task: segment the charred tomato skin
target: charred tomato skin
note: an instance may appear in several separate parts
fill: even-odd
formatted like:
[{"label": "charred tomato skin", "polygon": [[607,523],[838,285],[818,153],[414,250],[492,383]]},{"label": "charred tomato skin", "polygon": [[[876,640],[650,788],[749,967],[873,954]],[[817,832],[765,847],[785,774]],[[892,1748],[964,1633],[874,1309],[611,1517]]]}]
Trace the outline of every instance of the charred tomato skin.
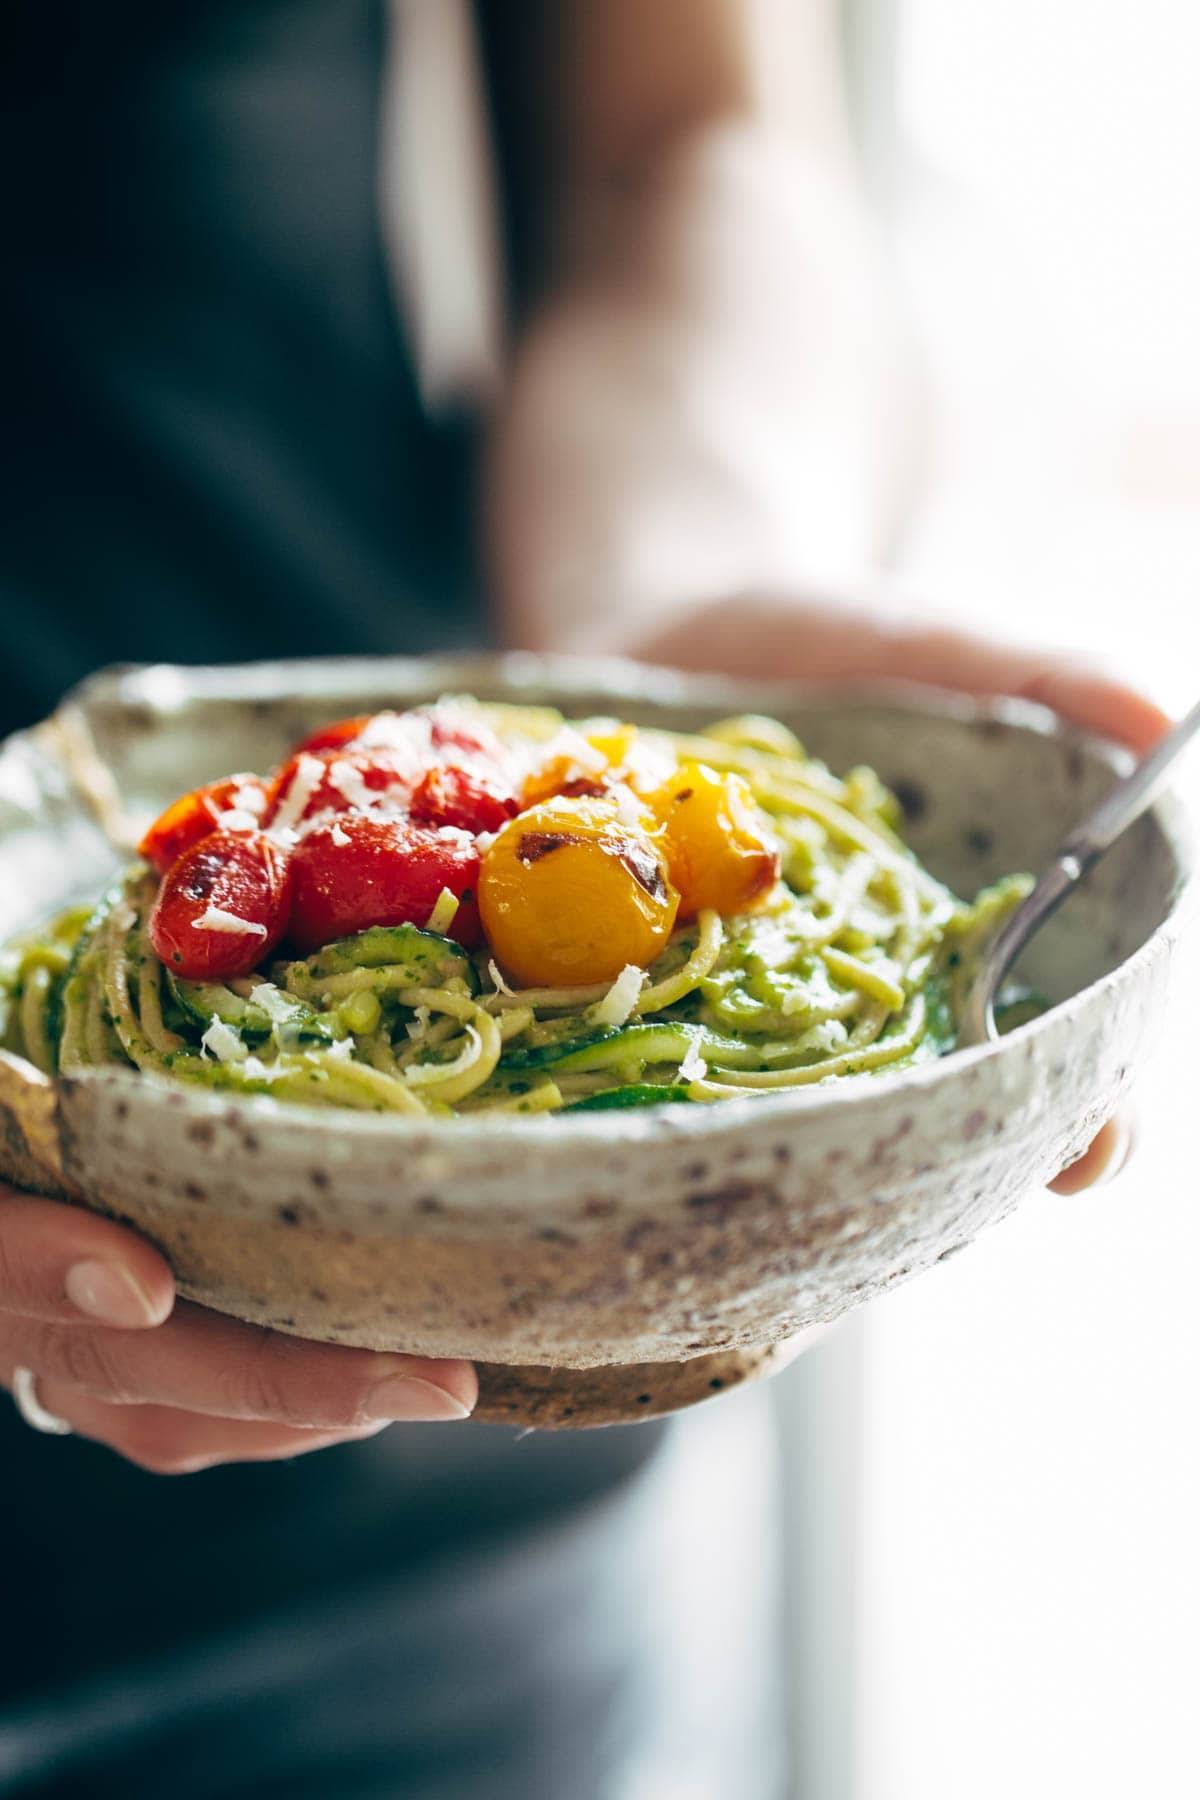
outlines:
[{"label": "charred tomato skin", "polygon": [[[249,973],[281,942],[289,925],[294,879],[288,853],[262,833],[214,831],[176,859],[163,879],[149,920],[149,934],[156,954],[167,967],[188,979],[220,981]],[[246,923],[245,932],[201,925],[210,907]]]},{"label": "charred tomato skin", "polygon": [[524,811],[503,828],[483,856],[479,890],[482,920],[489,944],[503,971],[524,987],[566,987],[614,981],[628,964],[646,968],[663,949],[675,924],[680,900],[656,841],[639,823],[627,823],[620,802],[612,795],[559,797]]},{"label": "charred tomato skin", "polygon": [[476,897],[480,856],[471,839],[402,819],[355,814],[312,825],[292,854],[294,880],[289,941],[302,954],[375,925],[413,924],[424,928],[444,888],[460,899],[459,911],[446,934],[470,949],[480,941],[481,932]]}]

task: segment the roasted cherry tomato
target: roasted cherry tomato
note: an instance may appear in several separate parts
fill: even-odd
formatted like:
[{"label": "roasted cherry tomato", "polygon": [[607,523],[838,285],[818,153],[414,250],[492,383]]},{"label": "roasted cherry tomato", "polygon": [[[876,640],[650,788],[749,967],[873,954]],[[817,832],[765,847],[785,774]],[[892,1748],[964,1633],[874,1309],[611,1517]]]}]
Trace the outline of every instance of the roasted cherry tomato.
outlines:
[{"label": "roasted cherry tomato", "polygon": [[424,928],[444,888],[460,899],[459,911],[445,934],[470,947],[480,939],[476,892],[480,857],[471,839],[450,831],[439,831],[402,819],[353,814],[312,825],[292,854],[295,876],[289,939],[304,953],[372,926],[410,923]]},{"label": "roasted cherry tomato", "polygon": [[566,986],[613,980],[627,964],[648,965],[662,950],[674,925],[679,899],[657,845],[645,830],[624,820],[620,803],[610,795],[597,798],[555,799],[521,813],[504,827],[483,859],[479,885],[480,910],[486,935],[504,970],[525,986]]},{"label": "roasted cherry tomato", "polygon": [[519,809],[515,793],[502,775],[491,776],[483,773],[478,767],[436,766],[428,771],[413,791],[410,808],[413,819],[423,823],[454,826],[472,833],[498,830]]},{"label": "roasted cherry tomato", "polygon": [[342,813],[370,808],[390,812],[406,811],[414,784],[421,777],[408,756],[384,747],[353,746],[319,752],[299,751],[282,766],[270,784],[265,818],[268,825],[284,822],[293,827],[324,812]]},{"label": "roasted cherry tomato", "polygon": [[138,846],[138,852],[160,874],[165,874],[177,857],[213,832],[220,817],[228,811],[242,810],[253,816],[261,815],[265,805],[265,788],[259,777],[243,773],[200,787],[174,801],[148,829]]},{"label": "roasted cherry tomato", "polygon": [[415,748],[432,748],[436,751],[456,750],[473,757],[481,756],[497,760],[502,758],[503,750],[499,740],[486,724],[450,704],[398,713],[367,714],[333,722],[316,730],[295,747],[294,754],[304,751],[315,753],[343,747],[357,740],[369,726],[375,725],[371,740],[378,746],[400,741]]},{"label": "roasted cherry tomato", "polygon": [[507,754],[500,740],[486,723],[452,706],[434,706],[421,715],[428,720],[431,742],[434,750],[440,753],[440,759],[449,762],[458,762],[464,757],[483,760],[500,768],[507,762]]},{"label": "roasted cherry tomato", "polygon": [[780,849],[745,780],[736,773],[720,773],[701,763],[685,763],[659,788],[645,798],[659,823],[671,878],[680,891],[680,915],[684,920],[709,907],[727,916],[751,909],[767,895],[780,873]]},{"label": "roasted cherry tomato", "polygon": [[[283,822],[293,827],[324,812],[369,811],[389,815],[405,811],[419,786],[430,778],[416,816],[430,823],[452,823],[471,830],[494,829],[515,809],[505,805],[512,792],[506,773],[506,753],[489,729],[451,707],[349,719],[316,734],[281,767],[271,783],[266,818],[269,823]],[[355,736],[371,725],[370,742],[319,742],[355,728]],[[435,778],[443,771],[458,771],[460,779],[441,782]],[[323,774],[315,770],[317,761],[326,766]]]},{"label": "roasted cherry tomato", "polygon": [[342,747],[356,739],[369,723],[372,715],[361,715],[328,724],[316,730],[294,748],[293,757],[302,752],[314,753]]},{"label": "roasted cherry tomato", "polygon": [[175,860],[162,882],[150,919],[149,932],[156,953],[166,966],[190,980],[224,980],[250,972],[276,947],[288,927],[293,882],[287,853],[263,834],[216,830]]},{"label": "roasted cherry tomato", "polygon": [[[618,782],[640,788],[646,762],[637,728],[611,720],[595,730],[581,733],[569,728],[559,732],[548,746],[541,762],[527,775],[522,791],[522,804],[527,807],[562,794],[569,797],[598,797]],[[662,775],[650,774],[651,786]]]},{"label": "roasted cherry tomato", "polygon": [[598,797],[603,794],[612,772],[606,754],[572,731],[564,731],[558,735],[539,763],[526,777],[521,790],[521,807],[529,808],[551,800],[558,795],[577,798]]}]

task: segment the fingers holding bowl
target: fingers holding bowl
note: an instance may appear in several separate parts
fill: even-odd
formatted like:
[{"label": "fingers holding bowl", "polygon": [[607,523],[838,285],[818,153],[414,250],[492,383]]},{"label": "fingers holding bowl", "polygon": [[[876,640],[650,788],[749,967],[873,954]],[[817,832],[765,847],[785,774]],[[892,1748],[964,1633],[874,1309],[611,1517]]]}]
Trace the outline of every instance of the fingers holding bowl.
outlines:
[{"label": "fingers holding bowl", "polygon": [[388,1354],[309,1342],[246,1325],[189,1304],[180,1304],[169,1320],[150,1335],[0,1316],[0,1368],[30,1367],[40,1380],[61,1383],[111,1405],[157,1405],[215,1418],[338,1432],[381,1422],[466,1419],[476,1403],[477,1383],[473,1366],[466,1362]]},{"label": "fingers holding bowl", "polygon": [[174,1305],[174,1281],[166,1261],[149,1243],[123,1226],[77,1207],[25,1195],[0,1185],[0,1313],[66,1325],[101,1324],[112,1329],[138,1331],[163,1325]]},{"label": "fingers holding bowl", "polygon": [[176,1306],[173,1276],[161,1254],[134,1232],[94,1213],[0,1187],[0,1385],[12,1391],[25,1418],[40,1431],[55,1432],[57,1421],[153,1473],[186,1473],[228,1462],[277,1460],[376,1434],[393,1421],[453,1420],[469,1417],[478,1396],[475,1370],[468,1362],[389,1355],[305,1342],[235,1322],[190,1304]]},{"label": "fingers holding bowl", "polygon": [[387,1429],[387,1420],[332,1432],[250,1421],[217,1419],[174,1408],[145,1404],[113,1404],[63,1382],[49,1379],[35,1383],[37,1408],[78,1436],[104,1446],[148,1473],[167,1475],[191,1474],[224,1464],[283,1460],[344,1443],[362,1441]]},{"label": "fingers holding bowl", "polygon": [[756,678],[767,672],[818,683],[905,681],[982,697],[1013,697],[1041,704],[1079,728],[1121,742],[1141,755],[1169,729],[1169,716],[1149,698],[1111,673],[1082,658],[1032,646],[1013,645],[922,616],[918,606],[871,605],[845,599],[803,602],[769,597],[716,602],[689,612],[635,647],[647,660]]},{"label": "fingers holding bowl", "polygon": [[1049,1185],[1052,1192],[1069,1197],[1115,1180],[1125,1167],[1135,1149],[1136,1133],[1133,1119],[1126,1111],[1117,1114],[1103,1126],[1083,1156],[1065,1168]]}]

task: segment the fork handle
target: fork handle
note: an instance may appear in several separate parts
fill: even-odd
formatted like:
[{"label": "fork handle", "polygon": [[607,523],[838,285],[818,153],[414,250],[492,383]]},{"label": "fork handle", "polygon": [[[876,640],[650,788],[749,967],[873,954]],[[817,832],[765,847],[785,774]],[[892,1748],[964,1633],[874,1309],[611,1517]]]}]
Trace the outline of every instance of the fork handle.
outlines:
[{"label": "fork handle", "polygon": [[1200,730],[1200,701],[1141,761],[1129,776],[1121,779],[1076,828],[1059,848],[1056,861],[1067,866],[1078,865],[1076,878],[1092,866],[1159,795],[1177,758]]},{"label": "fork handle", "polygon": [[992,1006],[1000,983],[1029,938],[1065,899],[1080,879],[1158,797],[1178,757],[1200,731],[1200,705],[1199,701],[1135,768],[1117,783],[1065,839],[1025,900],[1012,914],[985,955],[984,962],[970,988],[959,1029],[961,1047],[983,1044],[997,1037]]}]

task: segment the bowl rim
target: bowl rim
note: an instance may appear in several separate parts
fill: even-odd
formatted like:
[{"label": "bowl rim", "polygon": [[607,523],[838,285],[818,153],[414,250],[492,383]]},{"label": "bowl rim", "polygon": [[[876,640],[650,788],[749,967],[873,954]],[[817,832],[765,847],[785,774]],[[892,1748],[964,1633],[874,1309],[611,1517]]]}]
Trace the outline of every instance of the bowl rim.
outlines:
[{"label": "bowl rim", "polygon": [[[803,704],[829,711],[851,702],[883,703],[976,726],[994,722],[1078,744],[1120,772],[1133,762],[1129,751],[1111,740],[1070,725],[1039,703],[1012,697],[980,697],[914,682],[891,679],[832,683],[751,679],[677,670],[621,659],[513,652],[419,656],[295,658],[223,665],[130,664],[97,670],[65,695],[61,708],[151,705],[165,716],[196,700],[304,702],[387,685],[464,693],[479,685],[511,689],[514,701],[549,704],[522,690],[553,690],[563,706],[610,691],[615,702],[768,712]],[[1175,861],[1176,881],[1167,914],[1141,946],[1112,970],[1001,1040],[862,1081],[831,1081],[797,1091],[731,1098],[718,1104],[543,1116],[491,1115],[422,1119],[279,1102],[270,1096],[211,1091],[117,1066],[48,1078],[62,1088],[111,1088],[122,1094],[161,1092],[193,1114],[285,1123],[303,1139],[336,1131],[354,1139],[383,1135],[401,1142],[421,1140],[528,1147],[603,1142],[628,1147],[661,1140],[708,1142],[741,1133],[748,1119],[762,1115],[773,1123],[878,1104],[895,1096],[915,1095],[1018,1053],[1032,1040],[1065,1027],[1117,989],[1135,981],[1177,941],[1200,896],[1194,823],[1178,796],[1169,792],[1151,809]]]}]

